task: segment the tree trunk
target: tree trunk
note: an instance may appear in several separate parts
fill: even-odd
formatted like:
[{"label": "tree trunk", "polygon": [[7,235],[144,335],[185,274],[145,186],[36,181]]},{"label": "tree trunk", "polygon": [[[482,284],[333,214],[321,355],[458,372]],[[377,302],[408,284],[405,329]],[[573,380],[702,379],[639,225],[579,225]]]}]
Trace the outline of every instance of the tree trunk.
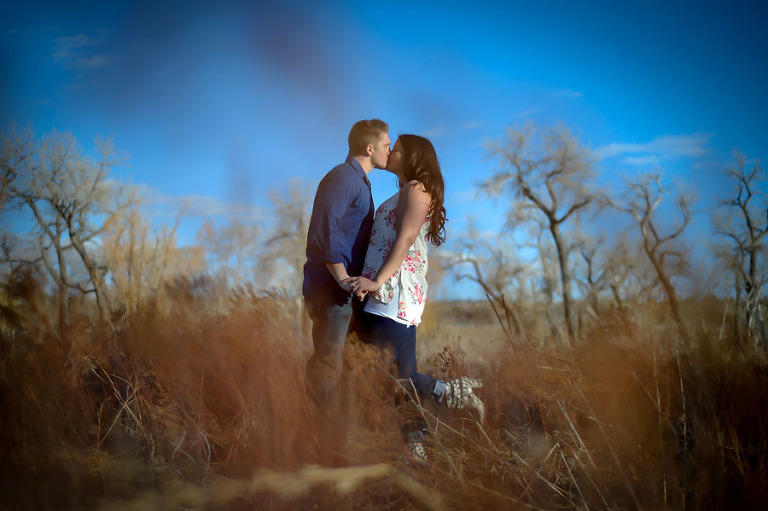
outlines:
[{"label": "tree trunk", "polygon": [[56,243],[55,248],[57,255],[57,259],[59,270],[57,279],[58,290],[59,312],[59,327],[62,334],[65,334],[70,321],[69,316],[68,285],[67,286],[68,279],[66,261],[60,244]]},{"label": "tree trunk", "polygon": [[746,299],[745,314],[747,330],[752,339],[754,348],[757,353],[763,353],[766,349],[766,342],[765,327],[761,312],[760,301],[762,286],[757,284],[757,252],[754,242],[748,253],[749,259],[749,278],[745,281]]},{"label": "tree trunk", "polygon": [[743,341],[742,325],[741,322],[743,306],[741,287],[742,278],[737,274],[734,278],[735,298],[735,308],[733,320],[733,330],[735,337],[739,342]]},{"label": "tree trunk", "polygon": [[61,226],[57,223],[57,231],[55,237],[50,235],[52,244],[56,253],[58,271],[55,271],[44,253],[44,260],[48,269],[49,273],[56,282],[58,287],[57,291],[59,311],[59,325],[60,331],[64,336],[70,321],[70,317],[68,294],[68,268],[60,239],[61,233]]},{"label": "tree trunk", "polygon": [[689,338],[687,329],[681,315],[679,305],[674,287],[668,277],[656,255],[650,248],[646,237],[644,244],[644,249],[656,273],[660,283],[667,297],[667,300],[670,308],[680,336],[682,340],[687,342]]},{"label": "tree trunk", "polygon": [[567,263],[568,255],[565,245],[559,230],[559,224],[555,223],[550,223],[550,228],[556,247],[560,272],[563,298],[563,310],[566,329],[570,342],[573,343],[576,335],[576,331],[574,317],[574,310],[572,300],[572,281],[569,268]]},{"label": "tree trunk", "polygon": [[101,273],[92,258],[88,255],[82,242],[77,234],[72,232],[72,226],[70,226],[69,234],[71,242],[80,256],[85,266],[94,289],[100,320],[108,319],[109,315],[110,307],[108,298],[106,294],[106,290]]}]

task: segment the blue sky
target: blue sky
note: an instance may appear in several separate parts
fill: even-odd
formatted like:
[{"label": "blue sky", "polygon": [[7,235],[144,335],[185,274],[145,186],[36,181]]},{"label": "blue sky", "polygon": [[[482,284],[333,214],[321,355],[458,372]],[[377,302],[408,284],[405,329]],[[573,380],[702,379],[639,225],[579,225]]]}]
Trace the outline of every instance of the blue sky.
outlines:
[{"label": "blue sky", "polygon": [[[765,2],[645,1],[365,2],[349,1],[289,2],[2,2],[0,10],[0,126],[30,124],[41,134],[53,128],[71,131],[88,147],[95,136],[114,136],[115,144],[131,156],[122,176],[144,186],[166,213],[186,200],[188,204],[180,241],[192,242],[196,228],[207,215],[257,217],[267,208],[269,191],[282,189],[289,178],[301,179],[311,191],[325,172],[345,158],[347,132],[356,119],[378,117],[389,122],[392,135],[409,132],[430,136],[436,147],[447,182],[448,235],[461,229],[467,215],[492,216],[499,208],[475,198],[475,185],[497,166],[486,158],[485,142],[502,136],[506,126],[531,121],[547,126],[561,120],[601,157],[597,169],[609,174],[644,171],[659,164],[668,177],[698,190],[700,209],[707,209],[726,184],[721,175],[735,148],[764,161],[768,154],[768,42],[765,36],[768,14]],[[373,171],[374,200],[379,203],[394,191],[394,179],[382,171]]]}]

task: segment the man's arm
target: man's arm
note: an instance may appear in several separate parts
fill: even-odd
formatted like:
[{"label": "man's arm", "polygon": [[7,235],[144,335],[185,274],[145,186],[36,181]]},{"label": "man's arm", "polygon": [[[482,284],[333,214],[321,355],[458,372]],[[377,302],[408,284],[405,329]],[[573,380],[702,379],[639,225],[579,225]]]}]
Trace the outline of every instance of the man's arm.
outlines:
[{"label": "man's arm", "polygon": [[351,293],[351,288],[349,283],[344,283],[343,281],[349,278],[348,272],[342,263],[335,263],[325,262],[325,266],[334,278],[339,286],[348,293]]},{"label": "man's arm", "polygon": [[343,262],[333,262],[345,260],[350,249],[347,245],[348,227],[343,227],[349,213],[350,208],[356,199],[357,189],[350,181],[341,179],[329,184],[333,193],[326,198],[333,199],[326,203],[326,213],[325,220],[327,224],[328,236],[323,247],[324,264],[339,286],[346,292],[351,294],[351,285],[342,281],[350,277]]}]

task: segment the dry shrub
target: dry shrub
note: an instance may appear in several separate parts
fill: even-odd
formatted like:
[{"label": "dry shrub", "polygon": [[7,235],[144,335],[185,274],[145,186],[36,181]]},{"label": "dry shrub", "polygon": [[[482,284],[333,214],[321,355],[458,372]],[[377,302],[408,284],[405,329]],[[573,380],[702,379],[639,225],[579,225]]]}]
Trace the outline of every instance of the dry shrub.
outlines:
[{"label": "dry shrub", "polygon": [[[3,301],[0,390],[3,418],[0,428],[0,507],[12,509],[68,508],[137,509],[574,509],[763,509],[767,503],[768,371],[764,362],[745,353],[719,331],[703,328],[693,346],[678,345],[669,329],[634,324],[623,318],[604,317],[572,347],[548,345],[535,337],[518,342],[476,339],[459,346],[449,343],[423,357],[422,370],[447,380],[466,374],[485,380],[477,392],[488,408],[483,425],[470,413],[409,400],[386,371],[380,353],[365,344],[349,343],[338,402],[325,412],[314,410],[304,391],[304,369],[311,342],[301,335],[294,301],[277,294],[259,294],[244,288],[224,297],[203,282],[176,282],[162,311],[152,306],[99,325],[81,313],[64,333],[45,315],[52,303],[34,279],[24,277],[6,287]],[[426,465],[409,461],[400,431],[403,422],[416,417],[428,425]],[[489,353],[484,359],[472,356],[472,348]],[[444,319],[438,328],[448,332],[451,322]]]},{"label": "dry shrub", "polygon": [[[489,409],[484,426],[463,418],[445,425],[435,416],[427,453],[435,456],[434,467],[454,482],[440,487],[452,508],[481,509],[490,507],[560,509],[579,507],[603,509],[656,509],[662,507],[693,509],[741,508],[762,509],[766,503],[766,408],[768,373],[764,362],[742,352],[731,352],[727,342],[715,343],[703,334],[695,345],[676,348],[673,337],[657,338],[653,329],[627,328],[626,322],[607,322],[587,334],[574,348],[564,346],[545,348],[534,342],[509,343],[491,367],[480,371],[487,381],[479,392]],[[456,367],[455,353],[448,349],[429,360],[435,369]]]},{"label": "dry shrub", "polygon": [[[258,294],[243,288],[224,298],[195,282],[177,282],[172,289],[173,302],[163,314],[151,306],[115,319],[111,324],[80,323],[71,325],[67,333],[55,336],[55,329],[36,328],[34,317],[5,315],[0,403],[5,412],[0,437],[0,453],[8,462],[2,467],[3,505],[39,508],[69,501],[68,507],[90,506],[100,499],[126,498],[143,489],[155,492],[180,479],[203,488],[222,478],[247,478],[259,471],[292,471],[308,465],[373,464],[402,455],[398,417],[393,398],[381,389],[394,385],[376,360],[379,354],[364,346],[349,350],[349,370],[339,386],[341,398],[332,415],[319,413],[308,403],[303,380],[309,345],[306,339],[296,338],[294,303],[278,294]],[[27,283],[30,293],[14,295],[19,310],[39,311],[20,302],[46,299],[36,282]],[[274,500],[281,509],[280,498],[261,495],[255,500]],[[242,505],[248,508],[254,496],[242,495]],[[338,498],[320,489],[320,500]],[[298,503],[290,498],[286,507]]]}]

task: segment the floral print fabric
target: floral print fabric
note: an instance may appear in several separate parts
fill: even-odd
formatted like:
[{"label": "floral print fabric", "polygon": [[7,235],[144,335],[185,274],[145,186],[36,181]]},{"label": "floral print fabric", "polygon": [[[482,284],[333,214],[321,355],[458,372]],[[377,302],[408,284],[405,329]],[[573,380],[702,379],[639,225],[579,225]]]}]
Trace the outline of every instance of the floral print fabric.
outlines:
[{"label": "floral print fabric", "polygon": [[[415,326],[420,323],[426,300],[428,286],[426,281],[427,263],[427,248],[426,235],[428,231],[428,217],[425,222],[400,267],[377,291],[371,293],[371,297],[383,303],[391,303],[399,287],[399,298],[397,317]],[[362,274],[365,278],[373,279],[389,253],[396,238],[396,210],[399,196],[398,192],[380,205],[376,212],[367,253]]]}]

